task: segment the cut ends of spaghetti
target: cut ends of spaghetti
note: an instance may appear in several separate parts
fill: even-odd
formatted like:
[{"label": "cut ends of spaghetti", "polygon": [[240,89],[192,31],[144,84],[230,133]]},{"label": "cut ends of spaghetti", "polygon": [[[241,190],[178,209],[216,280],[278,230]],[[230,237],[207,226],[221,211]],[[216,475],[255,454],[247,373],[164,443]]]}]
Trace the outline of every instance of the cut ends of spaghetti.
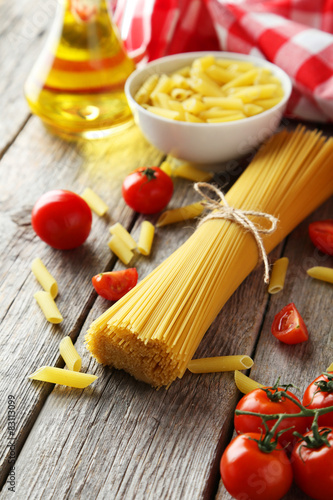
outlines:
[{"label": "cut ends of spaghetti", "polygon": [[132,332],[127,328],[106,328],[102,330],[96,329],[92,326],[89,330],[86,337],[86,344],[88,349],[99,363],[124,370],[139,380],[149,384],[157,388],[164,386],[169,386],[174,379],[182,375],[179,365],[165,345],[157,340],[148,340],[146,343],[141,340]]},{"label": "cut ends of spaghetti", "polygon": [[[205,333],[229,298],[258,263],[258,247],[253,235],[238,224],[227,220],[214,218],[206,221],[197,227],[187,241],[115,304],[92,323],[86,337],[87,348],[100,363],[125,370],[138,379],[157,387],[170,385],[175,379],[183,376]],[[276,230],[268,234],[262,233],[262,242],[267,254],[277,245],[307,216],[333,194],[332,164],[333,160],[333,140],[325,138],[318,132],[299,127],[293,132],[284,130],[269,139],[225,196],[228,206],[251,212],[259,210],[279,219]]]}]

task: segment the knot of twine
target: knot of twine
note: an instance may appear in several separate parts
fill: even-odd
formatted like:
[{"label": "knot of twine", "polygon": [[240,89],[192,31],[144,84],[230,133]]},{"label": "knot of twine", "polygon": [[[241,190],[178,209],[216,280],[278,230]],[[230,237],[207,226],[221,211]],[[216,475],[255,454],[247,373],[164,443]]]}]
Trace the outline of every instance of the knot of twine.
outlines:
[{"label": "knot of twine", "polygon": [[[260,234],[270,234],[276,230],[278,219],[271,215],[263,212],[248,210],[237,209],[229,205],[222,191],[215,186],[204,182],[199,182],[194,184],[194,188],[204,199],[204,206],[211,211],[210,213],[201,219],[199,226],[209,220],[219,218],[235,222],[247,230],[251,232],[257,244],[259,252],[265,267],[264,280],[266,284],[269,282],[269,266],[267,254],[262,241]],[[271,225],[268,229],[263,228],[253,223],[248,216],[256,216],[270,221]],[[218,196],[219,200],[215,200],[203,192],[203,188],[215,193]]]}]

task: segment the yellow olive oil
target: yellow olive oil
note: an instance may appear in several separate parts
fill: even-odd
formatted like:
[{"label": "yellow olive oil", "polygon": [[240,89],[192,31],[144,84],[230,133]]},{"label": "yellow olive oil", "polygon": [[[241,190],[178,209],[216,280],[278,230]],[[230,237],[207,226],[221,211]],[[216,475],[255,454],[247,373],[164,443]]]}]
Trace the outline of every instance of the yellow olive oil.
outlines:
[{"label": "yellow olive oil", "polygon": [[124,91],[124,84],[127,78],[135,68],[134,62],[128,57],[120,40],[109,11],[104,0],[90,0],[89,8],[84,9],[88,0],[60,0],[54,23],[48,41],[25,83],[25,94],[32,112],[41,118],[47,127],[61,136],[94,138],[102,137],[131,124],[132,116]]}]

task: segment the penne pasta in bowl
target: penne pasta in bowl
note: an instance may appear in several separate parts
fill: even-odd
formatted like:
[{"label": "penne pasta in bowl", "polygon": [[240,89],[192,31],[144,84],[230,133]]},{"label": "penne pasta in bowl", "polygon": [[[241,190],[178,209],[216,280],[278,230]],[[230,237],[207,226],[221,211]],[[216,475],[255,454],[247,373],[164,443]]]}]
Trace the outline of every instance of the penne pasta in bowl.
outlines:
[{"label": "penne pasta in bowl", "polygon": [[222,52],[197,52],[172,55],[151,62],[132,73],[126,82],[125,91],[136,122],[146,139],[159,150],[180,159],[200,164],[217,164],[217,171],[225,161],[238,158],[252,151],[277,130],[291,93],[292,86],[290,78],[277,66],[257,57],[220,51]]}]

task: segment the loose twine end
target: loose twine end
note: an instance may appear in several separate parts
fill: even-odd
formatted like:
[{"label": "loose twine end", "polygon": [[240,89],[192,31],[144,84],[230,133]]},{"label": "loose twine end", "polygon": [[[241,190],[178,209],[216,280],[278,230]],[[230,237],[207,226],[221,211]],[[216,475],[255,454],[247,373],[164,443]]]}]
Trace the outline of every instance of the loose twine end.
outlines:
[{"label": "loose twine end", "polygon": [[[264,276],[264,280],[267,285],[269,282],[269,264],[267,254],[263,244],[262,238],[259,234],[270,234],[275,231],[277,227],[278,219],[271,215],[263,212],[248,210],[237,209],[229,205],[222,191],[215,186],[204,182],[199,182],[194,184],[194,188],[204,199],[204,205],[211,212],[199,221],[199,226],[208,220],[217,219],[225,219],[236,223],[251,232],[257,244],[259,253],[264,263],[265,269]],[[250,216],[256,216],[270,221],[271,225],[268,229],[263,228],[253,223],[249,217]],[[202,190],[204,189],[210,191],[217,195],[218,200],[213,199]]]}]

